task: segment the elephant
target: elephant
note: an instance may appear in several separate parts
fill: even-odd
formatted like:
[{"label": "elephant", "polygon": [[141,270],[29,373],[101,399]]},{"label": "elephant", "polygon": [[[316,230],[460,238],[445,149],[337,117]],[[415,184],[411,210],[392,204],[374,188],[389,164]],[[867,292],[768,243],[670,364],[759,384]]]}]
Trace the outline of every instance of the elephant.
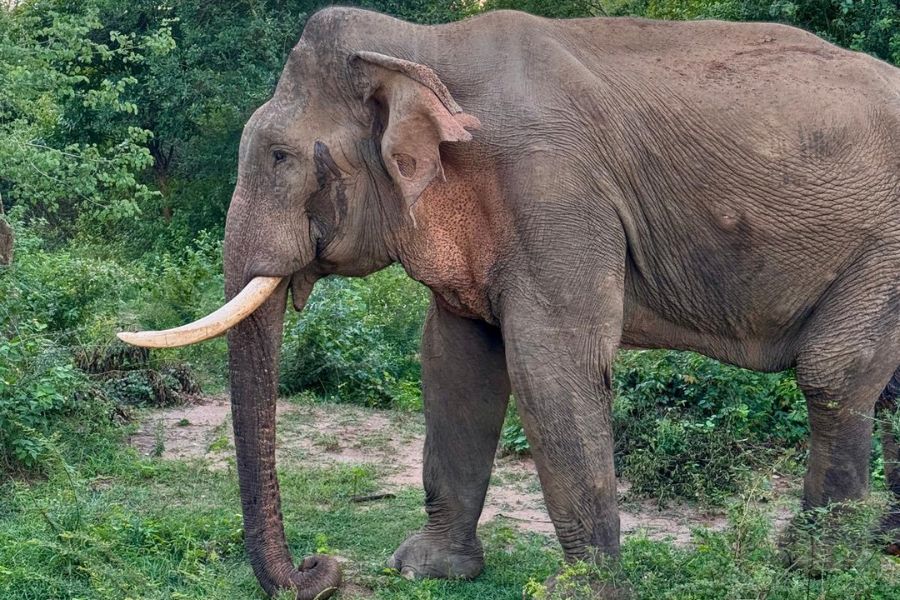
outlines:
[{"label": "elephant", "polygon": [[124,341],[154,347],[191,343],[227,332],[237,468],[249,560],[265,592],[294,587],[300,599],[323,598],[339,585],[340,573],[334,558],[314,555],[295,568],[285,538],[275,466],[275,407],[281,339],[287,298],[301,311],[317,280],[329,275],[364,276],[396,262],[432,292],[420,350],[426,435],[423,463],[427,524],[397,548],[389,563],[407,576],[475,578],[483,568],[483,548],[476,533],[509,396],[515,396],[532,450],[546,504],[566,560],[616,558],[620,543],[611,419],[613,357],[620,347],[690,350],[759,372],[793,368],[808,405],[811,433],[802,504],[811,509],[866,496],[875,404],[894,407],[900,368],[900,70],[869,56],[844,50],[797,28],[766,23],[666,22],[628,18],[549,20],[513,11],[490,12],[454,23],[426,27],[360,9],[331,7],[311,15],[270,99],[247,121],[240,144],[238,175],[225,227],[224,262],[227,304],[209,317],[170,331],[120,333]]}]

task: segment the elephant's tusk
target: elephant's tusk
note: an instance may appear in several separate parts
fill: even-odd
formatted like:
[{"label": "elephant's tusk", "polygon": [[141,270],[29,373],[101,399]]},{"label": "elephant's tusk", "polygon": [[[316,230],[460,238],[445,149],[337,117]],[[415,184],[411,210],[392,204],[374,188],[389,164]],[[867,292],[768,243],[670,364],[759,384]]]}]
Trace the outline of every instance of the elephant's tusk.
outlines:
[{"label": "elephant's tusk", "polygon": [[219,336],[254,312],[272,293],[281,281],[283,277],[255,277],[232,300],[214,312],[192,323],[163,331],[121,332],[117,334],[118,338],[127,343],[137,346],[152,348],[163,348],[184,346],[210,339]]}]

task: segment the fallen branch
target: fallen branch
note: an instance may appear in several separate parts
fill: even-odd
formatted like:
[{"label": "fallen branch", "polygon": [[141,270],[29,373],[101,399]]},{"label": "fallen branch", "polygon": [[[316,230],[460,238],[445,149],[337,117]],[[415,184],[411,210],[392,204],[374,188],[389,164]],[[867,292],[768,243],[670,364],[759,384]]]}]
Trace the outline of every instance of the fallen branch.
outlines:
[{"label": "fallen branch", "polygon": [[354,503],[359,503],[395,498],[395,494],[391,493],[379,493],[381,494],[362,495],[356,496],[352,496],[349,500]]},{"label": "fallen branch", "polygon": [[499,513],[495,516],[502,518],[520,522],[529,523],[535,523],[552,524],[552,521],[548,520],[534,519],[529,519],[516,517],[503,513]]}]

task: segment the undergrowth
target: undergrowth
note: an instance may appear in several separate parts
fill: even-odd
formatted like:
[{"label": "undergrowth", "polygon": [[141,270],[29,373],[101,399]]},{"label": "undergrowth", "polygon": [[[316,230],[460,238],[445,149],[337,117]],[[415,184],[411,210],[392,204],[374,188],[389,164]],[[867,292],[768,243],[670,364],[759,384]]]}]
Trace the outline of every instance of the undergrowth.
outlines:
[{"label": "undergrowth", "polygon": [[[661,505],[680,498],[718,505],[740,490],[753,470],[770,464],[778,457],[787,454],[796,459],[784,464],[787,470],[796,470],[804,458],[807,429],[805,400],[791,373],[764,374],[733,367],[693,353],[661,351],[621,351],[615,363],[613,417],[617,473],[630,481],[632,494],[655,498]],[[501,447],[507,453],[529,453],[529,446],[519,418],[512,407],[502,432]]]},{"label": "undergrowth", "polygon": [[[881,554],[881,546],[870,543],[868,531],[882,509],[880,496],[828,524],[801,534],[798,557],[791,568],[783,560],[772,525],[774,506],[767,499],[769,470],[754,479],[741,495],[728,503],[729,526],[723,531],[696,530],[690,547],[636,535],[623,540],[621,567],[578,565],[564,568],[556,541],[538,534],[523,534],[499,521],[481,528],[486,554],[486,571],[474,581],[409,581],[384,568],[385,560],[404,539],[424,523],[422,491],[417,487],[398,489],[395,497],[364,504],[350,502],[352,496],[382,489],[376,471],[364,466],[337,464],[324,468],[288,464],[282,467],[280,480],[288,539],[295,557],[321,551],[343,556],[346,584],[339,598],[509,600],[527,597],[558,599],[542,590],[543,582],[562,568],[574,588],[596,581],[617,581],[633,591],[634,600],[713,600],[755,598],[794,600],[893,599],[900,591],[900,563]],[[127,598],[202,600],[263,597],[244,554],[236,477],[232,467],[211,471],[205,463],[142,457],[120,446],[111,446],[67,467],[57,462],[44,479],[7,480],[0,489],[0,597],[18,600],[56,598],[122,599]]]}]

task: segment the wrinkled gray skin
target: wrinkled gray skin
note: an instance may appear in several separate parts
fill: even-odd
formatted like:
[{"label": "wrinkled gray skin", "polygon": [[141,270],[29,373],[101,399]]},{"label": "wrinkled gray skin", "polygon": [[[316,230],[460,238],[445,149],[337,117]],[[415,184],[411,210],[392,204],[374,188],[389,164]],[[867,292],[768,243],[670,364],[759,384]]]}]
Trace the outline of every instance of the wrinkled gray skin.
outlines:
[{"label": "wrinkled gray skin", "polygon": [[390,563],[408,574],[475,577],[484,565],[476,530],[509,393],[516,394],[548,507],[567,560],[620,551],[611,423],[610,365],[619,346],[688,349],[753,370],[772,371],[793,367],[808,401],[812,437],[803,499],[807,508],[862,497],[867,493],[873,409],[900,362],[900,70],[863,55],[844,51],[800,30],[772,24],[674,23],[624,19],[550,21],[511,12],[495,12],[454,24],[426,28],[360,10],[333,8],[314,14],[289,59],[274,97],[254,114],[243,134],[238,181],[227,220],[225,266],[229,298],[255,275],[291,277],[261,309],[229,333],[233,411],[247,547],[255,571],[266,592],[293,585],[305,599],[338,582],[334,560],[317,557],[295,570],[285,542],[274,465],[276,387],[283,315],[289,287],[299,310],[317,279],[327,274],[366,275],[396,261],[434,292],[421,350],[427,433],[423,470],[428,524],[397,550]]}]

